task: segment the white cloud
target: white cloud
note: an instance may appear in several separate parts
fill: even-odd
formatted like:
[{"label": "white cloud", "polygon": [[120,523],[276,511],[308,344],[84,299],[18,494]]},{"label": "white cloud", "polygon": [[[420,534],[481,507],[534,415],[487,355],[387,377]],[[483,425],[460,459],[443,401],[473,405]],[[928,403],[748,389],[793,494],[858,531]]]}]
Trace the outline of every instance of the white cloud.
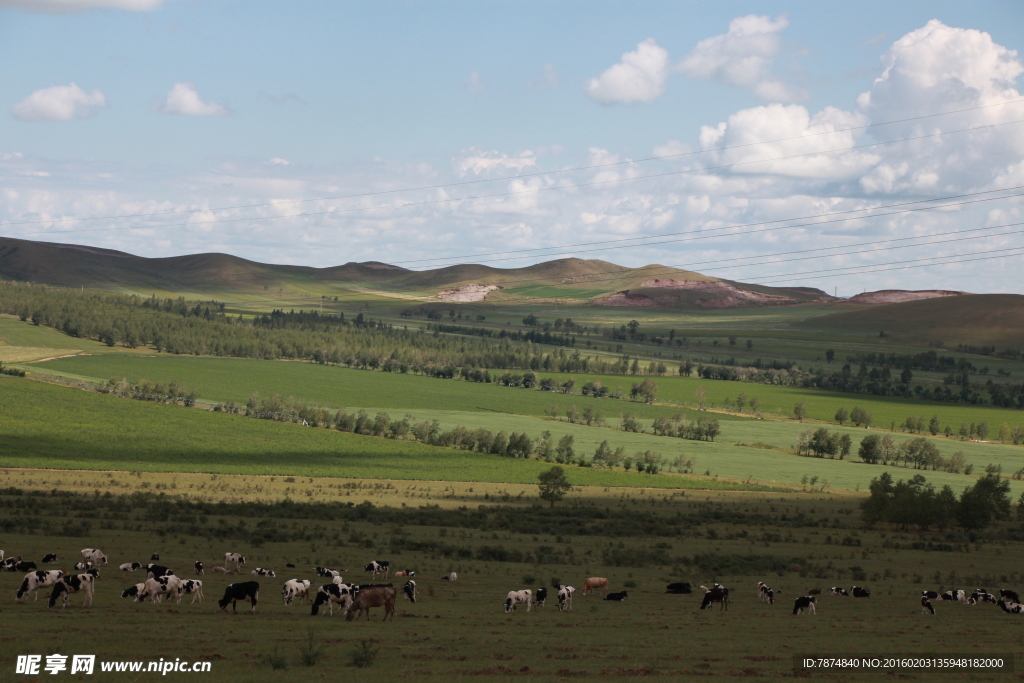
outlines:
[{"label": "white cloud", "polygon": [[0,0],[0,9],[10,8],[26,10],[37,13],[66,13],[96,9],[116,9],[130,11],[152,11],[161,6],[163,0]]},{"label": "white cloud", "polygon": [[527,81],[527,85],[534,88],[552,88],[560,86],[562,81],[554,63],[548,63],[543,66],[540,74],[537,78],[532,78]]},{"label": "white cloud", "polygon": [[525,168],[536,166],[537,160],[534,152],[527,150],[512,156],[496,151],[485,151],[472,148],[464,151],[462,157],[453,160],[453,167],[459,177],[464,177],[471,172],[476,175],[495,170],[510,170],[519,171]]},{"label": "white cloud", "polygon": [[769,101],[789,102],[807,99],[808,94],[798,87],[784,83],[771,74],[771,67],[782,46],[782,40],[779,33],[788,26],[788,21],[783,15],[773,20],[766,16],[749,15],[733,19],[730,23],[728,32],[703,40],[679,63],[678,68],[693,79],[713,80],[737,87],[750,88],[758,98]]},{"label": "white cloud", "polygon": [[0,161],[17,160],[24,158],[23,154],[19,152],[14,152],[12,153],[0,153]]},{"label": "white cloud", "polygon": [[12,108],[12,114],[21,121],[66,121],[93,116],[96,109],[107,106],[106,99],[103,93],[97,89],[86,92],[74,83],[64,86],[55,86],[35,91]]},{"label": "white cloud", "polygon": [[624,53],[619,63],[612,66],[596,78],[589,79],[585,85],[586,92],[594,99],[603,104],[635,103],[640,102],[648,103],[652,102],[663,93],[668,72],[669,60],[668,52],[657,44],[653,38],[649,38],[638,45],[635,51]]},{"label": "white cloud", "polygon": [[469,75],[463,85],[465,89],[469,90],[471,92],[479,92],[487,88],[487,84],[483,79],[479,71],[472,71]]},{"label": "white cloud", "polygon": [[[1020,125],[990,126],[1022,118],[1023,105],[990,106],[1021,99],[1014,83],[1024,71],[1024,64],[1016,52],[995,43],[989,34],[975,30],[950,27],[935,19],[897,40],[882,57],[883,72],[858,99],[859,109],[876,121],[897,120],[946,111],[985,107],[957,114],[887,126],[874,133],[879,139],[915,138],[934,133],[948,134],[894,144],[886,153],[887,159],[862,179],[862,187],[869,192],[940,191],[988,186],[1024,156],[1024,130]],[[971,132],[952,132],[967,129]]]},{"label": "white cloud", "polygon": [[270,163],[274,165],[289,166],[293,165],[293,162],[287,160],[279,157],[275,157],[270,160]]},{"label": "white cloud", "polygon": [[167,94],[164,102],[160,109],[163,113],[190,116],[226,116],[231,112],[225,105],[209,102],[204,102],[200,97],[193,83],[181,82],[175,84]]}]

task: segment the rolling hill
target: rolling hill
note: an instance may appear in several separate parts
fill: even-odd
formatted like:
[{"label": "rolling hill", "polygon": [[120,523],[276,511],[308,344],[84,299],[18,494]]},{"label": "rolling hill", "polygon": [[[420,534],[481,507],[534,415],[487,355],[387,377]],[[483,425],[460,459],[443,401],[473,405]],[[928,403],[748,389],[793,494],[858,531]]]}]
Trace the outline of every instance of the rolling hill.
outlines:
[{"label": "rolling hill", "polygon": [[475,301],[512,302],[566,300],[601,305],[682,308],[717,308],[788,305],[833,299],[823,291],[811,288],[776,288],[745,284],[654,264],[634,269],[599,260],[559,259],[520,268],[503,269],[477,264],[465,264],[418,272],[378,262],[351,263],[327,268],[265,264],[218,252],[162,258],[146,258],[114,250],[83,246],[0,238],[0,278],[66,287],[87,287],[145,294],[170,292],[199,297],[215,297],[234,292],[251,292],[273,288],[285,288],[332,296],[342,290],[426,301]]}]

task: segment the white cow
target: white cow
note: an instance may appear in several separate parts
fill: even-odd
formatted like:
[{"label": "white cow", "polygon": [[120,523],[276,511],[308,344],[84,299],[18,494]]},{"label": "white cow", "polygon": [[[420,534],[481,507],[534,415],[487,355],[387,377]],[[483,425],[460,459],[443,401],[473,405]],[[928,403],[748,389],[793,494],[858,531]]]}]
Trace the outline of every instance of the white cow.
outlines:
[{"label": "white cow", "polygon": [[203,587],[203,581],[194,579],[180,580],[177,602],[180,603],[182,596],[186,594],[193,594],[193,601],[189,604],[194,604],[197,600],[201,603],[204,596],[202,591]]},{"label": "white cow", "polygon": [[41,588],[47,588],[53,586],[65,573],[61,570],[39,570],[26,574],[22,584],[16,595],[16,599],[21,600],[29,593],[35,593],[35,599],[38,600],[38,590]]},{"label": "white cow", "polygon": [[251,572],[251,576],[256,576],[274,578],[276,577],[276,573],[271,569],[267,569],[258,567]]},{"label": "white cow", "polygon": [[142,567],[141,563],[137,562],[132,562],[128,563],[124,563],[119,566],[119,570],[124,571],[129,571],[133,572]]},{"label": "white cow", "polygon": [[103,564],[107,564],[108,560],[105,554],[101,551],[97,549],[88,548],[81,550],[82,560],[87,562],[91,562],[95,565]]},{"label": "white cow", "polygon": [[245,557],[238,553],[228,552],[225,555],[225,568],[230,564],[234,564],[236,571],[240,571],[240,565],[245,563]]},{"label": "white cow", "polygon": [[559,586],[558,593],[558,609],[561,611],[572,611],[572,598],[576,589],[571,586]]},{"label": "white cow", "polygon": [[507,594],[504,606],[505,613],[513,612],[518,604],[525,604],[527,608],[527,612],[529,612],[532,604],[532,591],[529,589],[523,589],[525,590],[511,591]]},{"label": "white cow", "polygon": [[150,578],[146,580],[144,589],[136,597],[136,601],[142,601],[148,598],[152,602],[157,604],[160,600],[161,596],[166,596],[170,599],[175,600],[179,599],[181,579],[173,575],[166,575],[158,578]]},{"label": "white cow", "polygon": [[282,591],[282,597],[285,605],[290,605],[294,599],[298,599],[306,602],[309,598],[309,590],[311,583],[309,580],[292,579],[285,582]]}]

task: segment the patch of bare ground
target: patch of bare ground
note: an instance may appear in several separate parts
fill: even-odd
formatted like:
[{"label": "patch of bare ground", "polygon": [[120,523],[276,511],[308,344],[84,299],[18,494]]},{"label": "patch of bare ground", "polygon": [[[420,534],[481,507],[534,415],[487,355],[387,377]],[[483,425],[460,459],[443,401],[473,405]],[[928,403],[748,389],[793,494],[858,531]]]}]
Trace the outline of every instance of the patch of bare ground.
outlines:
[{"label": "patch of bare ground", "polygon": [[438,294],[438,298],[446,301],[459,302],[472,302],[484,300],[489,293],[493,291],[503,289],[500,285],[469,284],[454,288],[442,290]]},{"label": "patch of bare ground", "polygon": [[886,304],[945,297],[961,296],[965,292],[944,290],[881,290],[873,292],[867,292],[850,297],[846,302],[860,304]]}]

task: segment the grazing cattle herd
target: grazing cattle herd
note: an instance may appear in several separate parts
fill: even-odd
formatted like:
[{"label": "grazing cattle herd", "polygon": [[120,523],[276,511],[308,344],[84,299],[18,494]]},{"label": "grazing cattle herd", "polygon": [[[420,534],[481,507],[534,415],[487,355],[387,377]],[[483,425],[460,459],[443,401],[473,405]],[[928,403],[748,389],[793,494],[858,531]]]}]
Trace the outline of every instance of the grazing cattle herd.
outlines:
[{"label": "grazing cattle herd", "polygon": [[[319,587],[311,597],[311,580],[293,578],[284,582],[282,592],[283,605],[311,602],[311,615],[333,614],[335,605],[340,606],[349,621],[371,616],[370,609],[384,607],[383,621],[394,620],[397,591],[393,584],[345,584],[340,570],[316,566],[316,575],[331,582]],[[4,559],[4,552],[0,549],[0,571],[26,571],[15,599],[22,602],[32,592],[38,601],[40,589],[51,589],[47,604],[51,609],[59,600],[64,608],[73,594],[81,594],[82,607],[92,606],[101,567],[109,562],[107,557],[100,549],[86,548],[81,551],[82,560],[74,564],[75,573],[67,574],[63,569],[37,570],[35,563],[18,556]],[[167,601],[179,604],[184,596],[192,595],[191,605],[203,600],[203,580],[181,579],[168,567],[156,564],[160,555],[152,554],[150,563],[126,562],[119,565],[119,570],[129,572],[145,569],[145,580],[123,589],[120,597],[157,604]],[[1024,614],[1024,606],[1015,590],[1000,589],[997,596],[979,587],[969,595],[963,590],[921,591],[920,604],[922,614],[937,615],[933,601],[957,602],[968,606],[991,602],[1007,614]],[[256,580],[228,584],[218,604],[222,613],[230,605],[235,613],[239,601],[250,603],[249,613],[256,613],[260,584]],[[520,589],[507,592],[503,605],[505,614],[515,612],[518,606],[525,605],[526,611],[545,606],[549,590],[543,586],[536,589]],[[718,603],[721,612],[729,609],[730,590],[717,582],[710,588],[699,586],[702,611]],[[623,602],[628,596],[627,591],[609,592],[609,579],[591,576],[583,581],[582,595],[599,590],[605,601]],[[794,600],[793,615],[816,615],[821,588],[813,588]],[[417,603],[416,570],[402,569],[394,573],[395,577],[408,578],[401,590],[403,598],[413,604]],[[224,566],[211,566],[213,572],[237,574],[246,561],[242,554],[227,552]],[[555,583],[558,611],[571,611],[575,587]],[[834,597],[870,598],[871,592],[866,587],[854,586],[849,590],[833,585],[828,592]],[[386,580],[390,574],[390,561],[373,559],[363,569],[374,578],[381,576]],[[759,580],[755,593],[762,602],[773,606],[781,592]],[[689,582],[676,582],[666,585],[666,593],[684,595],[694,593]],[[250,572],[253,577],[273,578],[277,575],[273,569],[258,567]],[[58,562],[57,554],[47,553],[41,561],[45,564]],[[438,579],[452,583],[460,578],[454,571]],[[204,574],[204,562],[196,561],[193,568],[196,575]]]}]

